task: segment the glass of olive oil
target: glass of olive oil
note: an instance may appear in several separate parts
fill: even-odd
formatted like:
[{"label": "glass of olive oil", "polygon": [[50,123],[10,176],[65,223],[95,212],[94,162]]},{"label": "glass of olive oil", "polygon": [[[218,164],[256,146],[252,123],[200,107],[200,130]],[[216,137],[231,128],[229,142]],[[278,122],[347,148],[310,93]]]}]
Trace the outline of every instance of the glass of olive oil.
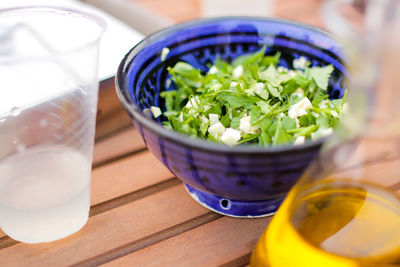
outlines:
[{"label": "glass of olive oil", "polygon": [[320,155],[290,192],[284,202],[259,240],[253,252],[250,265],[255,266],[289,267],[294,266],[321,267],[340,266],[347,267],[370,266],[400,266],[400,0],[378,0],[363,1],[362,13],[363,25],[358,24],[359,31],[353,30],[336,11],[338,1],[325,1],[323,12],[328,28],[342,37],[347,56],[350,80],[348,101],[350,110],[344,117],[342,128],[324,146]]}]

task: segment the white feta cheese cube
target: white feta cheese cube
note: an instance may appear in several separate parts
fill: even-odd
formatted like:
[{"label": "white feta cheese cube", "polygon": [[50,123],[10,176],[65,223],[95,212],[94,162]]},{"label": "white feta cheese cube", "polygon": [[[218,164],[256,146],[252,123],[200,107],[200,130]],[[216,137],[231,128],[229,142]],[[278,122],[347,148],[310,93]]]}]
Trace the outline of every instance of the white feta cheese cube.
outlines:
[{"label": "white feta cheese cube", "polygon": [[289,70],[288,74],[293,77],[296,76],[297,73],[293,70]]},{"label": "white feta cheese cube", "polygon": [[161,61],[164,61],[169,53],[170,52],[169,48],[165,47],[164,47],[161,52],[161,56],[160,57]]},{"label": "white feta cheese cube", "polygon": [[206,104],[203,106],[203,110],[204,112],[211,108],[211,105]]},{"label": "white feta cheese cube", "polygon": [[215,66],[213,66],[209,69],[208,74],[214,74],[218,73],[218,68]]},{"label": "white feta cheese cube", "polygon": [[251,133],[249,134],[257,133],[258,131],[258,127],[256,126],[252,126],[250,120],[251,119],[250,116],[246,115],[240,119],[240,124],[239,129],[246,134]]},{"label": "white feta cheese cube", "polygon": [[220,138],[221,141],[225,144],[231,146],[235,145],[240,140],[241,136],[241,132],[232,128],[227,128]]},{"label": "white feta cheese cube", "polygon": [[288,72],[288,69],[287,68],[282,66],[278,66],[277,69],[278,72]]},{"label": "white feta cheese cube", "polygon": [[294,142],[294,145],[300,145],[305,143],[305,136],[298,136]]},{"label": "white feta cheese cube", "polygon": [[312,112],[312,114],[315,118],[319,118],[320,116],[320,114],[315,112]]},{"label": "white feta cheese cube", "polygon": [[200,117],[201,122],[202,120],[203,125],[209,122],[209,119],[207,118],[203,115],[201,116]]},{"label": "white feta cheese cube", "polygon": [[304,95],[304,91],[300,88],[299,88],[291,95],[297,95],[301,97],[305,96]]},{"label": "white feta cheese cube", "polygon": [[188,108],[198,109],[198,105],[200,102],[199,97],[196,95],[195,97],[191,97],[187,103],[186,106]]},{"label": "white feta cheese cube", "polygon": [[338,118],[339,118],[339,114],[334,110],[330,111],[330,113],[333,117]]},{"label": "white feta cheese cube", "polygon": [[154,117],[155,118],[159,117],[162,113],[159,107],[151,106],[151,111]]},{"label": "white feta cheese cube", "polygon": [[254,87],[255,87],[255,93],[258,94],[262,94],[262,92],[265,88],[265,84],[261,82],[257,82],[259,83],[256,83]]},{"label": "white feta cheese cube", "polygon": [[233,71],[233,78],[238,78],[242,76],[243,74],[243,67],[242,65],[238,65]]},{"label": "white feta cheese cube", "polygon": [[293,67],[296,69],[305,69],[307,61],[307,60],[304,56],[300,56],[298,59],[294,59],[293,62]]},{"label": "white feta cheese cube", "polygon": [[208,129],[209,134],[211,134],[214,138],[219,139],[220,135],[221,137],[224,132],[225,132],[225,128],[222,123],[218,121],[217,123],[211,124],[211,125]]},{"label": "white feta cheese cube", "polygon": [[192,102],[189,100],[185,106],[187,108],[192,108]]},{"label": "white feta cheese cube", "polygon": [[219,118],[218,114],[216,114],[210,113],[209,115],[210,125],[212,125],[218,122],[219,122]]},{"label": "white feta cheese cube", "polygon": [[217,91],[221,89],[222,88],[222,84],[220,83],[215,83],[217,84],[212,85],[210,89],[210,90],[215,91]]},{"label": "white feta cheese cube", "polygon": [[327,100],[323,100],[319,105],[320,108],[325,109],[330,107],[330,102]]},{"label": "white feta cheese cube", "polygon": [[280,113],[275,117],[280,118],[282,118],[286,115],[282,112]]},{"label": "white feta cheese cube", "polygon": [[238,82],[234,81],[232,81],[230,85],[230,87],[236,87],[238,84]]},{"label": "white feta cheese cube", "polygon": [[298,102],[290,107],[288,112],[288,116],[293,119],[307,114],[307,110],[311,109],[312,108],[312,104],[311,103],[307,97],[304,97]]},{"label": "white feta cheese cube", "polygon": [[240,119],[240,124],[239,129],[245,133],[247,133],[250,129],[251,125],[250,121],[251,117],[246,115],[244,116]]},{"label": "white feta cheese cube", "polygon": [[197,111],[196,110],[193,106],[193,103],[190,98],[189,100],[185,106],[187,109],[188,107],[188,112],[189,114],[193,114]]}]

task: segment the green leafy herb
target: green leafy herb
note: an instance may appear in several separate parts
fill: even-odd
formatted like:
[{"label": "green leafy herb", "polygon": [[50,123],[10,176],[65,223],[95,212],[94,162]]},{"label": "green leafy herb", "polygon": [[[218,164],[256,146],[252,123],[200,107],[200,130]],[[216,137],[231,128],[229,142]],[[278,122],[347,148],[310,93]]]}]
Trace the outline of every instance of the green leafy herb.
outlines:
[{"label": "green leafy herb", "polygon": [[[345,97],[341,99],[329,100],[327,92],[330,77],[334,69],[332,65],[321,67],[310,67],[311,63],[303,57],[297,59],[292,63],[296,70],[290,70],[278,65],[281,53],[270,54],[265,46],[257,51],[234,58],[231,64],[218,57],[206,73],[202,73],[197,69],[185,62],[179,62],[167,69],[178,90],[160,92],[160,97],[164,99],[163,125],[168,128],[192,137],[202,138],[212,142],[224,143],[228,145],[247,144],[257,144],[265,146],[293,143],[300,135],[310,139],[318,138],[330,133],[339,125],[343,112]],[[157,107],[152,107],[153,114],[160,116]]]},{"label": "green leafy herb", "polygon": [[317,86],[323,90],[327,90],[330,76],[333,71],[334,70],[332,65],[328,65],[324,67],[316,67],[309,69],[309,73],[313,80],[316,82]]}]

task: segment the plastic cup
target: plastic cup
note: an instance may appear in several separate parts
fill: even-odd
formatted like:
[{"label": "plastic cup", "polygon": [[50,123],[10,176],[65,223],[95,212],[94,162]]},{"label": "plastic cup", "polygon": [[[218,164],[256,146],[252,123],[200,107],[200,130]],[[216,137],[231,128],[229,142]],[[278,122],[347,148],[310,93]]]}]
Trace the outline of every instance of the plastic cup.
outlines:
[{"label": "plastic cup", "polygon": [[92,15],[68,9],[41,7],[23,7],[1,10],[0,15],[0,228],[13,239],[27,243],[49,242],[69,235],[81,229],[87,221],[90,207],[90,179],[97,107],[98,87],[98,62],[99,42],[105,27],[104,21]]}]

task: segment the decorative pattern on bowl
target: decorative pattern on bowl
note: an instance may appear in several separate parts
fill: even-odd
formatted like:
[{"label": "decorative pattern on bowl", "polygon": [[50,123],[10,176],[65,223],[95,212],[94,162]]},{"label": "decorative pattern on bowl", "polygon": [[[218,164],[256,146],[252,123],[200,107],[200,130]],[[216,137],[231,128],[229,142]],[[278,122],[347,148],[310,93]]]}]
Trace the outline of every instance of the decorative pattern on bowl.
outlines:
[{"label": "decorative pattern on bowl", "polygon": [[[191,138],[166,129],[161,124],[161,119],[154,119],[143,111],[153,106],[157,106],[164,110],[164,101],[159,96],[161,91],[174,89],[174,85],[170,80],[167,67],[184,60],[205,73],[217,57],[229,61],[242,54],[259,50],[263,45],[267,46],[266,54],[274,54],[277,50],[282,53],[279,65],[292,68],[293,59],[304,56],[311,61],[313,66],[333,65],[335,69],[329,83],[330,98],[339,98],[343,96],[346,70],[343,64],[340,46],[331,35],[314,27],[279,19],[240,17],[223,17],[221,18],[205,19],[184,23],[161,31],[146,38],[132,49],[121,62],[116,78],[117,90],[120,99],[138,129],[149,150],[174,174],[185,183],[190,195],[202,205],[222,214],[238,217],[259,217],[274,213],[287,193],[319,151],[324,140],[311,141],[299,146],[262,147],[245,145],[230,147]],[[170,50],[165,60],[161,60],[161,51],[166,46]]]}]

